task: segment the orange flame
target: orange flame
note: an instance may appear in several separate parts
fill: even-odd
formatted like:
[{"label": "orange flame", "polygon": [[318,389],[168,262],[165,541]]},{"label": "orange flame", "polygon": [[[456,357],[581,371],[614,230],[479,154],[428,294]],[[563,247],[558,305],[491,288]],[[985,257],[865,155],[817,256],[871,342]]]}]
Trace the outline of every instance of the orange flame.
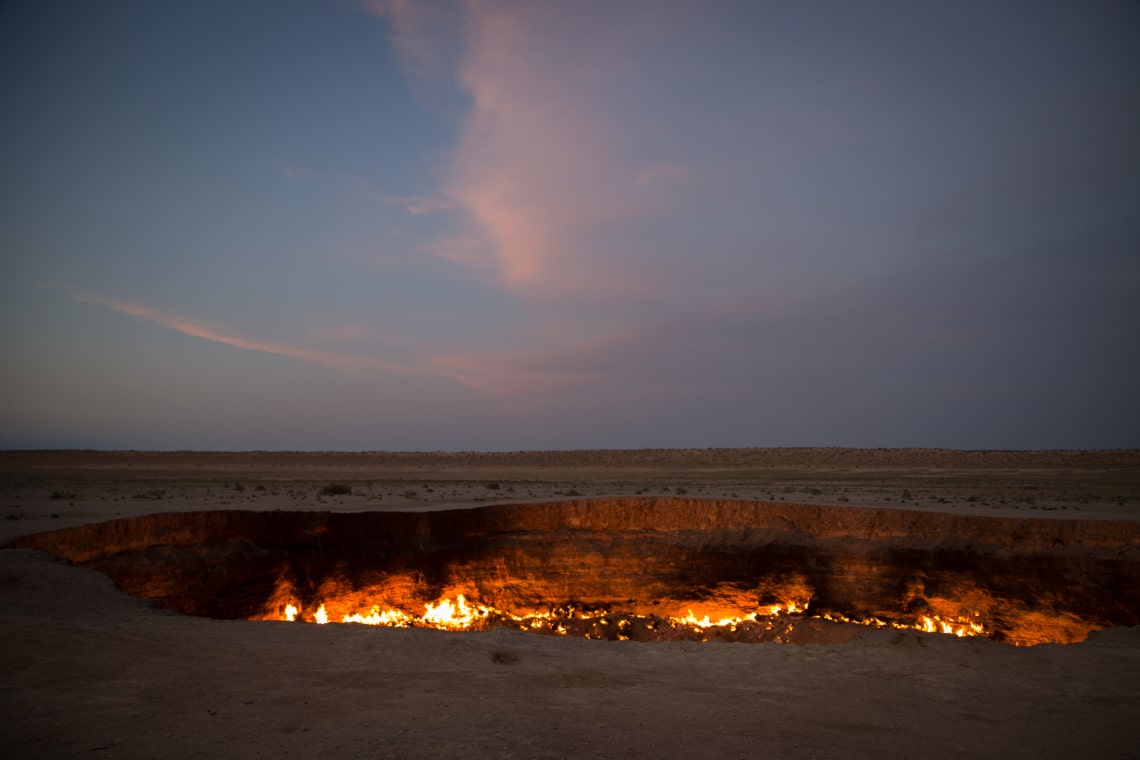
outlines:
[{"label": "orange flame", "polygon": [[[564,620],[595,621],[604,626],[610,625],[609,617],[618,614],[610,611],[584,611],[571,606],[549,611],[518,615],[468,600],[464,594],[458,594],[453,602],[450,596],[426,603],[422,615],[413,615],[399,609],[374,605],[365,612],[351,612],[343,615],[340,622],[392,627],[428,627],[446,630],[467,630],[489,626],[497,622],[514,625],[525,630],[544,630],[560,635],[568,634]],[[837,613],[827,612],[811,617],[837,622],[861,624],[874,627],[921,631],[958,636],[987,636],[986,628],[979,620],[960,617],[945,619],[936,615],[922,616],[914,623],[887,621],[875,617],[853,618]],[[797,602],[761,605],[754,612],[743,615],[722,615],[714,620],[709,612],[698,618],[690,608],[686,615],[663,618],[670,625],[689,628],[698,633],[713,628],[723,628],[733,632],[744,623],[760,623],[763,618],[804,615],[807,605]],[[323,601],[312,615],[312,622],[323,625],[330,620]],[[281,619],[288,621],[301,619],[297,605],[288,603]],[[618,625],[617,639],[628,639],[623,627],[630,625],[623,619]]]}]

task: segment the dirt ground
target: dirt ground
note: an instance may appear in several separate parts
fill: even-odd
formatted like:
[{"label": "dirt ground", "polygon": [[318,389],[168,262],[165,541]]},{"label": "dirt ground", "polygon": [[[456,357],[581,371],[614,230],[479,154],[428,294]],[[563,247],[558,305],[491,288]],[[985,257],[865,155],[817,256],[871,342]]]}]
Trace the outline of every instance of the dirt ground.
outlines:
[{"label": "dirt ground", "polygon": [[[113,758],[190,757],[747,757],[1140,757],[1140,628],[1102,631],[1079,645],[1016,648],[983,640],[866,629],[846,643],[796,646],[682,642],[650,644],[547,637],[502,630],[483,633],[198,619],[164,612],[124,595],[105,577],[34,552],[6,548],[0,551],[0,756],[16,758],[95,756]],[[985,452],[810,450],[665,451],[495,454],[197,454],[0,452],[0,543],[27,533],[151,512],[209,509],[409,510],[643,493],[891,507],[1060,519],[1140,519],[1140,452]],[[330,494],[329,485],[348,485],[351,494]]]}]

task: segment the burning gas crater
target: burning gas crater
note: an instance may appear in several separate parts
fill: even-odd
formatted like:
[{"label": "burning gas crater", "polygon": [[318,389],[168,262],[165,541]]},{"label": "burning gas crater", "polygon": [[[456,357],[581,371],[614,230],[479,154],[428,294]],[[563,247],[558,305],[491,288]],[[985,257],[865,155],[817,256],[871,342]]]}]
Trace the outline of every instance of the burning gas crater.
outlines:
[{"label": "burning gas crater", "polygon": [[[806,621],[855,624],[904,630],[910,629],[956,636],[985,636],[987,632],[980,622],[964,619],[944,620],[937,616],[920,616],[912,625],[873,617],[855,619],[836,613],[806,616],[807,607],[793,603],[768,605],[751,614],[712,619],[708,613],[699,619],[690,608],[685,616],[641,616],[611,611],[587,611],[570,605],[554,608],[547,612],[519,615],[477,603],[470,603],[462,593],[453,601],[449,598],[425,603],[423,614],[413,615],[398,609],[373,605],[368,611],[343,614],[339,621],[332,621],[323,602],[306,618],[295,604],[286,604],[280,619],[289,622],[300,621],[324,625],[333,622],[392,627],[422,627],[453,631],[487,630],[501,626],[544,634],[581,636],[588,639],[653,641],[672,640],[693,640],[774,641],[784,643],[806,638],[796,629]],[[816,633],[820,626],[810,624]]]},{"label": "burning gas crater", "polygon": [[214,618],[477,630],[501,626],[547,634],[634,641],[700,640],[805,642],[842,640],[851,636],[851,623],[987,638],[1019,645],[1078,642],[1100,627],[1140,624],[1140,522],[1008,519],[921,512],[747,502],[658,498],[621,498],[414,513],[241,512],[225,511],[158,514],[21,537],[13,545],[44,550],[105,573],[127,592],[168,609]]}]

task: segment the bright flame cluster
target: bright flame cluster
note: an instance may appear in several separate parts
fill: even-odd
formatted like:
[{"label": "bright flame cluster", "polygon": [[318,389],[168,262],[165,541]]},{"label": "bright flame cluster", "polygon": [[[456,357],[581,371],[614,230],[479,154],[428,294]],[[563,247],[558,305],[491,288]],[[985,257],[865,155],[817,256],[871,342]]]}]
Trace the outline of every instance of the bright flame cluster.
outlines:
[{"label": "bright flame cluster", "polygon": [[774,617],[782,615],[793,615],[805,612],[806,608],[794,602],[782,605],[776,604],[763,606],[755,612],[742,617],[723,617],[715,621],[711,620],[707,614],[699,620],[690,609],[685,617],[672,617],[667,619],[672,623],[702,630],[714,627],[725,628],[734,631],[743,623],[750,622],[758,622],[759,617]]},{"label": "bright flame cluster", "polygon": [[[523,617],[510,614],[479,604],[469,603],[463,594],[458,594],[454,602],[449,597],[433,602],[426,602],[424,614],[415,616],[394,608],[382,609],[376,604],[366,613],[353,613],[343,615],[341,622],[393,627],[410,627],[414,626],[429,627],[447,630],[465,630],[477,627],[493,616],[517,623],[533,622],[531,627],[537,627],[541,622],[553,619],[553,614],[539,614]],[[330,621],[323,602],[313,614],[313,622],[324,625]],[[295,605],[287,604],[282,619],[291,622],[297,620],[299,612]]]},{"label": "bright flame cluster", "polygon": [[[570,607],[520,616],[468,600],[460,593],[453,602],[449,597],[425,604],[424,612],[418,616],[393,608],[382,609],[378,604],[366,611],[342,615],[341,622],[393,627],[428,627],[446,630],[467,630],[486,627],[500,621],[535,630],[547,628],[553,633],[567,635],[567,630],[561,621],[573,619],[597,621],[605,625],[613,612],[580,610]],[[909,624],[883,620],[875,617],[851,618],[841,614],[828,612],[815,616],[832,622],[853,623],[877,627],[938,633],[962,637],[987,635],[976,611],[973,619],[960,616],[946,619],[938,616],[922,616],[914,623]],[[783,604],[762,605],[755,612],[742,616],[726,616],[714,619],[708,613],[699,618],[689,609],[686,616],[664,618],[669,624],[699,632],[713,628],[723,628],[734,632],[741,624],[761,622],[765,618],[805,614],[807,606],[794,602]],[[329,622],[328,612],[322,602],[312,616],[312,623],[325,624]],[[286,604],[281,620],[298,621],[300,612],[295,604]],[[619,632],[618,639],[628,638]]]},{"label": "bright flame cluster", "polygon": [[[833,622],[853,623],[882,628],[888,628],[902,630],[917,630],[929,633],[937,633],[962,637],[987,635],[984,625],[978,620],[959,616],[945,619],[937,615],[929,616],[921,616],[916,624],[907,624],[884,620],[874,617],[855,619],[836,613],[827,612],[819,616]],[[981,613],[975,612],[975,618],[979,617]]]}]

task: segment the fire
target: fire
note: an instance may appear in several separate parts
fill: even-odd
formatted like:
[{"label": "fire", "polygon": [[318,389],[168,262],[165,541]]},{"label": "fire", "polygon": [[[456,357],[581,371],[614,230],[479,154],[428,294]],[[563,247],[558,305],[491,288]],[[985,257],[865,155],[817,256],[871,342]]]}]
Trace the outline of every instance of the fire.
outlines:
[{"label": "fire", "polygon": [[936,616],[932,617],[924,616],[921,619],[921,630],[932,633],[941,633],[960,637],[975,635],[984,635],[984,627],[978,622],[963,618],[959,618],[952,620],[944,620]]},{"label": "fire", "polygon": [[450,630],[459,630],[471,628],[478,621],[484,620],[492,614],[492,609],[479,605],[472,607],[468,605],[463,594],[459,594],[454,605],[448,597],[435,604],[429,602],[425,606],[425,612],[421,619],[424,624],[434,627]]},{"label": "fire", "polygon": [[[838,613],[824,612],[808,616],[806,602],[758,605],[755,611],[741,615],[732,611],[706,612],[699,617],[690,607],[684,616],[640,616],[609,610],[586,610],[570,605],[522,614],[516,614],[469,600],[463,593],[453,599],[447,596],[424,604],[423,612],[417,615],[392,607],[373,605],[365,611],[351,611],[341,616],[340,622],[393,627],[427,627],[453,631],[486,629],[500,624],[524,630],[567,636],[571,631],[589,638],[609,638],[627,640],[633,637],[632,629],[638,626],[644,636],[677,637],[677,632],[687,630],[705,640],[704,632],[719,629],[734,633],[740,630],[748,634],[760,630],[772,631],[774,620],[781,618],[795,620],[807,618],[903,630],[915,630],[963,637],[989,635],[977,611],[972,617],[924,615],[911,622],[886,620],[871,616],[854,618]],[[303,615],[297,604],[286,603],[281,619],[286,621],[309,620],[318,624],[327,624],[331,617],[322,601],[313,613]]]},{"label": "fire", "polygon": [[[959,616],[949,619],[944,619],[937,615],[921,616],[916,623],[910,624],[884,620],[876,617],[870,617],[854,619],[838,613],[829,612],[819,616],[832,622],[855,623],[880,628],[888,628],[902,630],[915,630],[931,633],[937,633],[959,637],[978,636],[986,636],[987,632],[984,625],[979,620]],[[980,612],[974,612],[975,619],[980,616]]]},{"label": "fire", "polygon": [[[710,616],[706,614],[703,618],[698,620],[690,609],[685,617],[670,619],[680,624],[692,626],[697,628],[704,629],[712,627],[729,627],[734,630],[739,623],[746,619],[744,618],[728,617],[721,618],[715,622],[710,621]],[[753,615],[747,619],[754,619]]]},{"label": "fire", "polygon": [[358,613],[348,614],[343,617],[342,622],[391,627],[410,627],[415,619],[411,616],[399,610],[391,609],[382,610],[377,606],[373,606],[367,615]]}]

